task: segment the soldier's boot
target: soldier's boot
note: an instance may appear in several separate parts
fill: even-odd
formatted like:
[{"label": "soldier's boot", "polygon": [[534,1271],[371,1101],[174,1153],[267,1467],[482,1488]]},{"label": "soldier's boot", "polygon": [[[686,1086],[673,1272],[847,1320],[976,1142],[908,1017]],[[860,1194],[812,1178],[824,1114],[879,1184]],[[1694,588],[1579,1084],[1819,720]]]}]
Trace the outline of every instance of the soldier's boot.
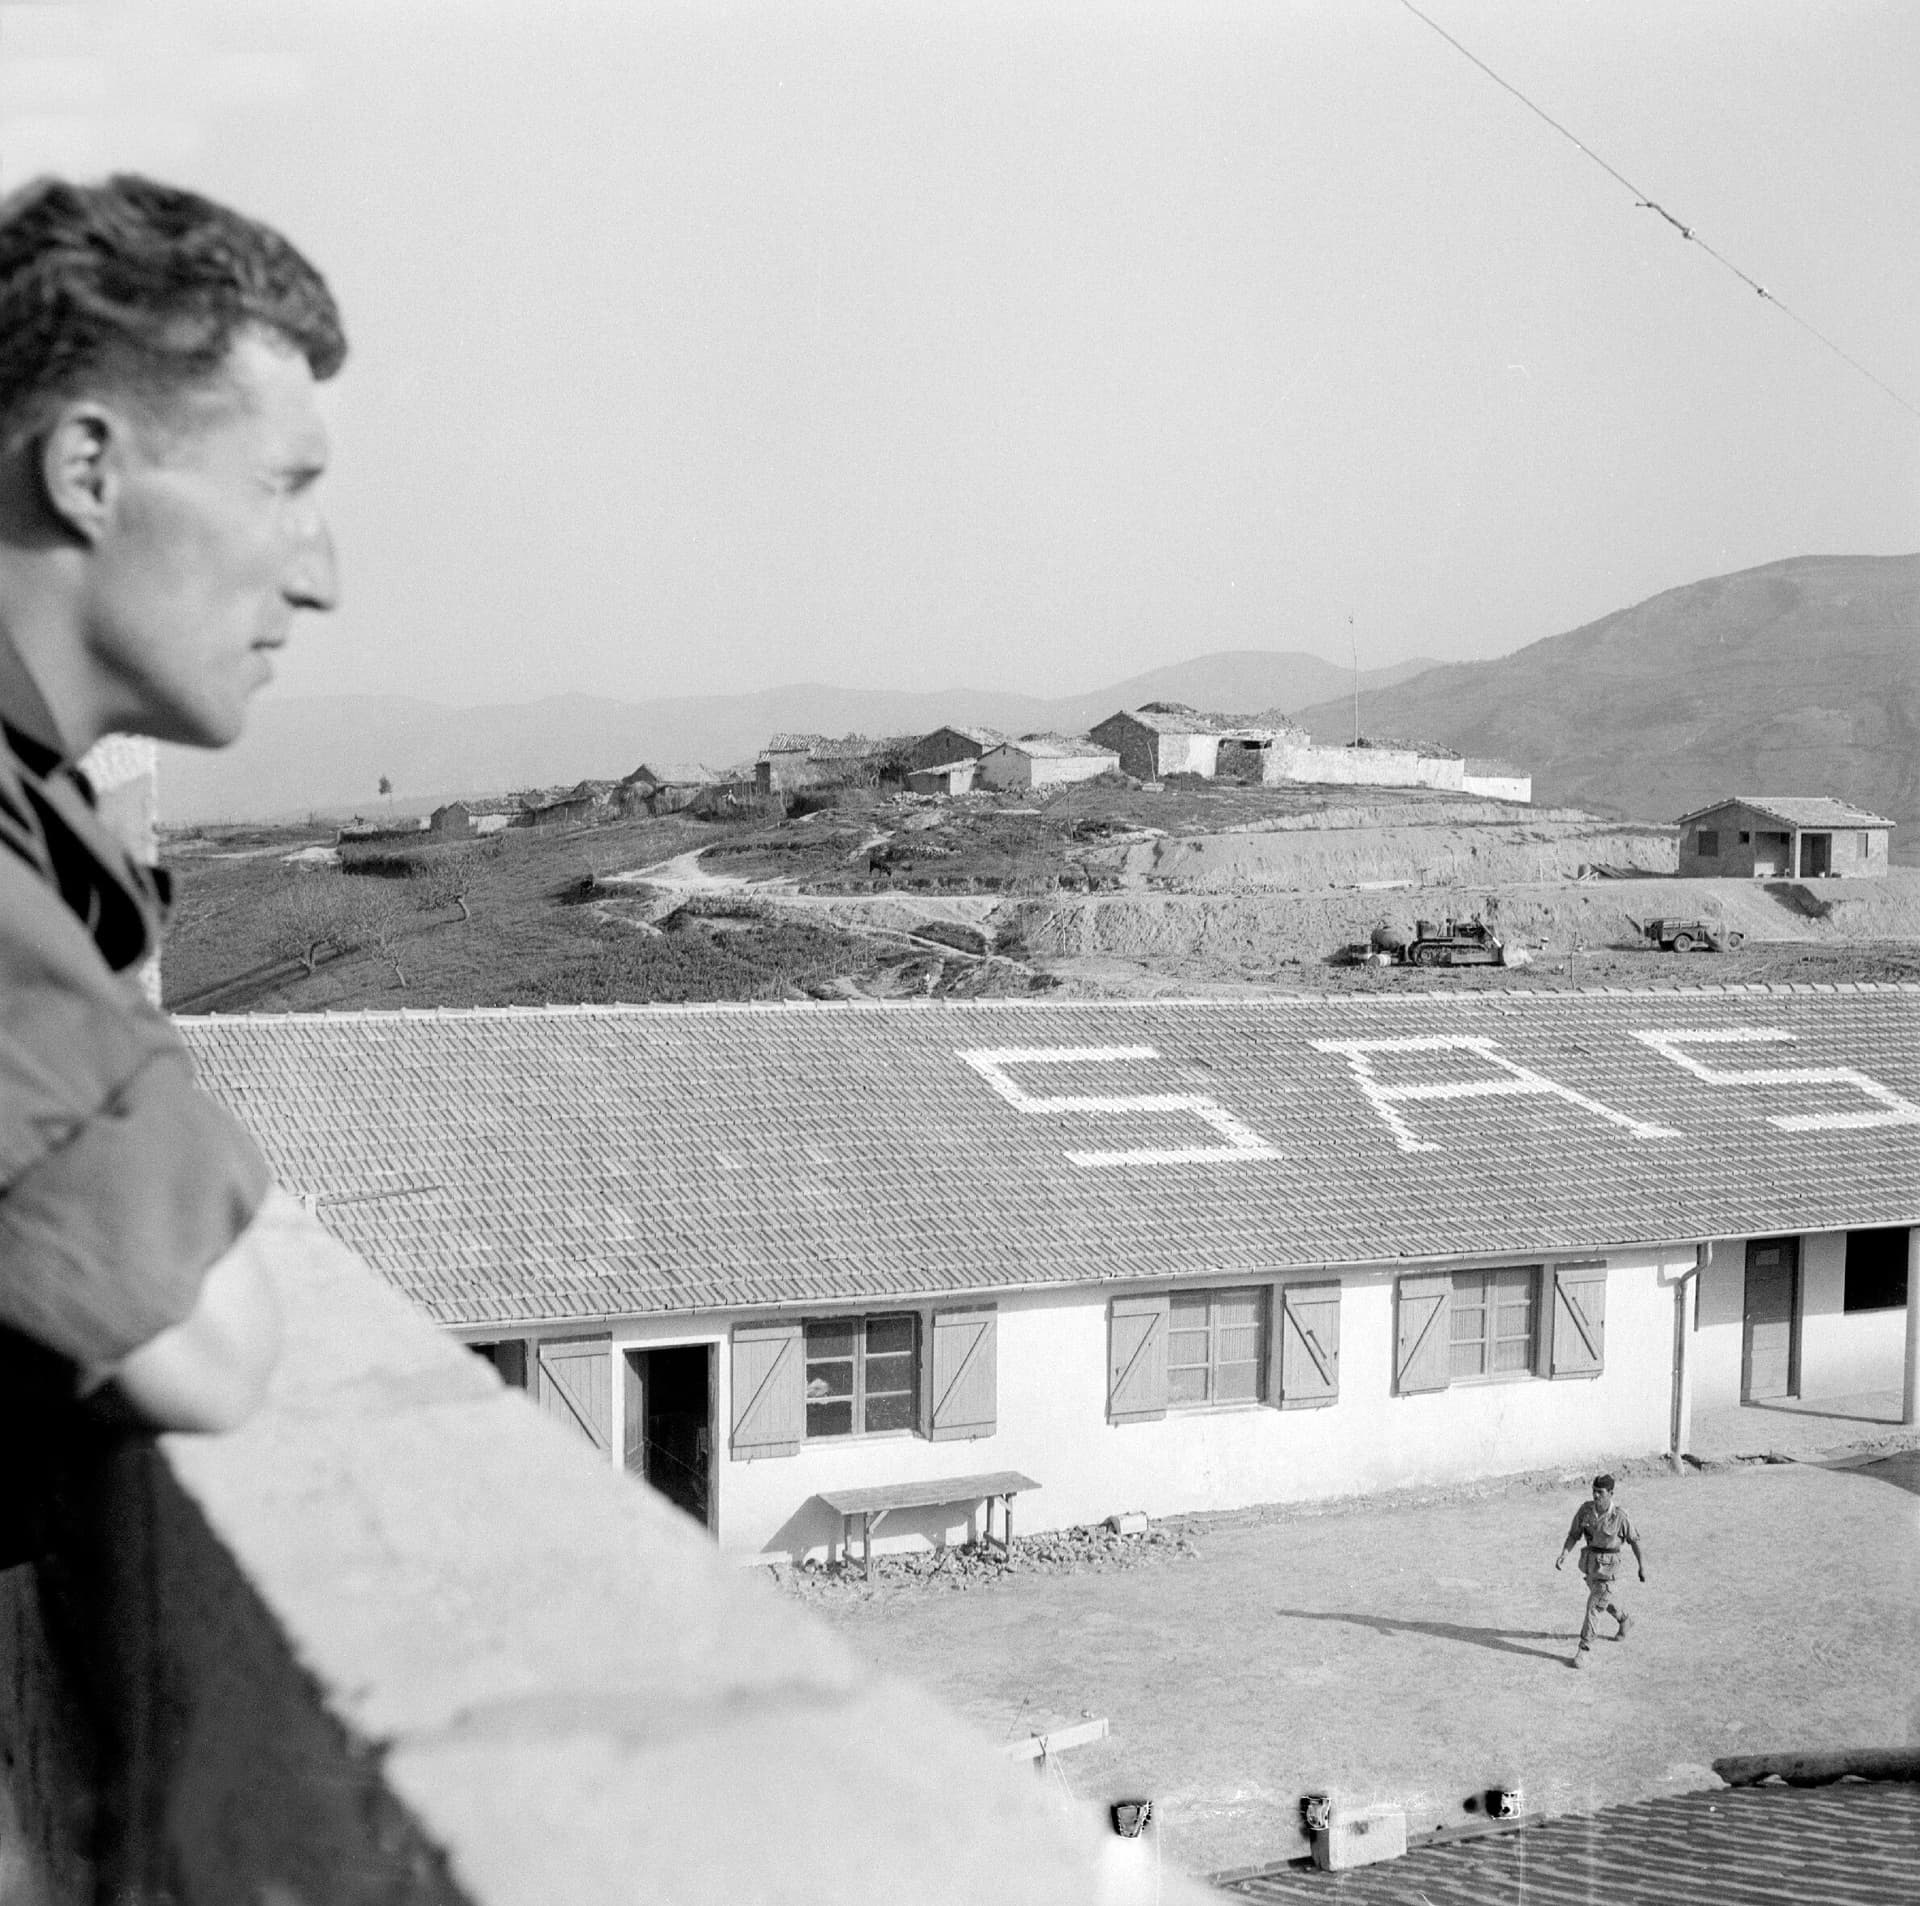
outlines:
[{"label": "soldier's boot", "polygon": [[1571,1665],[1576,1669],[1585,1669],[1590,1666],[1591,1654],[1588,1643],[1582,1642],[1578,1647]]},{"label": "soldier's boot", "polygon": [[1619,1611],[1618,1616],[1618,1626],[1615,1640],[1624,1642],[1627,1637],[1631,1624],[1631,1617],[1624,1611]]}]

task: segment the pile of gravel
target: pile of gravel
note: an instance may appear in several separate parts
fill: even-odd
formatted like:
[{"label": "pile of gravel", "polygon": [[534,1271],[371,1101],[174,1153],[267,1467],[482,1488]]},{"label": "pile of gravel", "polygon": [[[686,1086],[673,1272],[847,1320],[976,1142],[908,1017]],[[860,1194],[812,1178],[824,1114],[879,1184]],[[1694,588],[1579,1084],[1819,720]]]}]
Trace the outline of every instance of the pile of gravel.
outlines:
[{"label": "pile of gravel", "polygon": [[1170,1529],[1154,1528],[1143,1534],[1122,1536],[1103,1523],[1015,1538],[1010,1556],[1003,1558],[999,1543],[874,1556],[871,1581],[865,1580],[859,1559],[771,1566],[776,1583],[805,1601],[832,1601],[917,1592],[964,1591],[1027,1576],[1106,1572],[1197,1558],[1198,1551],[1191,1539]]}]

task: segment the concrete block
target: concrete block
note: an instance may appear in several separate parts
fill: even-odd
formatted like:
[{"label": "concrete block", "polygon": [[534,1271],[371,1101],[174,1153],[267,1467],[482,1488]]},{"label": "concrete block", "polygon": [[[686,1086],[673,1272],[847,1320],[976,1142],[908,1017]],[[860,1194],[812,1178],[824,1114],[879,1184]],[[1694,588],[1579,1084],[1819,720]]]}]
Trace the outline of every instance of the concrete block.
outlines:
[{"label": "concrete block", "polygon": [[1113,1533],[1124,1536],[1134,1536],[1145,1535],[1149,1528],[1149,1519],[1144,1511],[1128,1511],[1110,1515],[1106,1520],[1106,1525]]},{"label": "concrete block", "polygon": [[1312,1855],[1315,1866],[1325,1870],[1345,1870],[1403,1856],[1407,1849],[1406,1810],[1388,1803],[1361,1808],[1334,1809],[1329,1827],[1312,1835]]}]

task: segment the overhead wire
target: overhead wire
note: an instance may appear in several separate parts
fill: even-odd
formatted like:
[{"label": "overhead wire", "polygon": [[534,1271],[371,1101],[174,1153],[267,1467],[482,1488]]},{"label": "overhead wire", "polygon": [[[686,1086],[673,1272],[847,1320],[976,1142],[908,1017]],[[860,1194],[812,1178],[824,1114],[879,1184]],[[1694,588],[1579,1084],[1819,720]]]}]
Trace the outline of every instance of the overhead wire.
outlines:
[{"label": "overhead wire", "polygon": [[1920,407],[1793,309],[1644,190],[1567,127],[1488,64],[1411,0],[1399,0],[1400,5],[1634,196],[1636,207],[1654,212],[1688,242],[1694,244],[1829,351],[1915,417],[1920,417]]}]

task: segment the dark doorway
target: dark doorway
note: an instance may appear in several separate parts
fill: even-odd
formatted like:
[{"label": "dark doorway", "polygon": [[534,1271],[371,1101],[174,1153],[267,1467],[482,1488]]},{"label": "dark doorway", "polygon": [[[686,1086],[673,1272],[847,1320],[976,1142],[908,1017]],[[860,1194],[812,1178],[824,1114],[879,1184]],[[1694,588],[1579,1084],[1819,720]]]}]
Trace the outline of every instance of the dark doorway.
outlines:
[{"label": "dark doorway", "polygon": [[1828,876],[1832,869],[1832,835],[1828,833],[1806,833],[1801,836],[1801,860],[1798,874],[1803,878]]},{"label": "dark doorway", "polygon": [[691,1345],[627,1351],[625,1466],[704,1526],[712,1527],[713,1345]]},{"label": "dark doorway", "polygon": [[1749,1240],[1746,1259],[1743,1331],[1742,1401],[1751,1402],[1798,1396],[1799,1385],[1797,1316],[1798,1308],[1798,1238]]}]

